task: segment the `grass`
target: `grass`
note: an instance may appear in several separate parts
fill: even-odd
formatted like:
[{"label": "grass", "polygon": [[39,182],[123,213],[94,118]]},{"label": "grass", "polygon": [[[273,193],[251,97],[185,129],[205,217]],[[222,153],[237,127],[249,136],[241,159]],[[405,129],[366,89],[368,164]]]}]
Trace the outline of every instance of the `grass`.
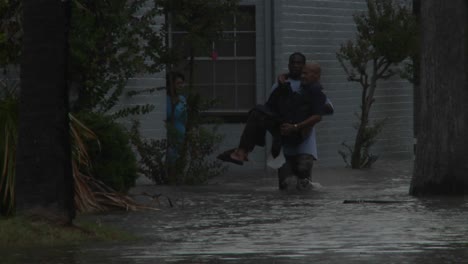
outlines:
[{"label": "grass", "polygon": [[43,246],[70,245],[79,244],[92,241],[121,241],[136,240],[137,237],[118,229],[93,223],[79,221],[75,221],[73,226],[59,226],[43,221],[33,221],[18,217],[12,218],[0,218],[0,247],[5,246]]}]

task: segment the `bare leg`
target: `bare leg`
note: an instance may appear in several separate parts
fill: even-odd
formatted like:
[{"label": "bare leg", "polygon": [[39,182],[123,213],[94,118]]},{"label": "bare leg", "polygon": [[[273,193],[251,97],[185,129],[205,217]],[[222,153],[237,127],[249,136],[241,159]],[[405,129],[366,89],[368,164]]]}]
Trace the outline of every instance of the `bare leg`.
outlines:
[{"label": "bare leg", "polygon": [[244,161],[248,161],[248,153],[252,151],[256,145],[264,146],[264,139],[266,131],[270,131],[271,130],[279,133],[279,124],[276,119],[262,112],[257,109],[252,109],[249,113],[248,119],[245,126],[241,136],[239,144],[237,148],[226,151],[219,155],[218,158],[223,161],[230,162],[240,165],[242,165]]},{"label": "bare leg", "polygon": [[231,153],[231,158],[235,159],[236,160],[243,161],[247,161],[248,159],[248,152],[245,150],[241,148],[236,148],[234,152]]}]

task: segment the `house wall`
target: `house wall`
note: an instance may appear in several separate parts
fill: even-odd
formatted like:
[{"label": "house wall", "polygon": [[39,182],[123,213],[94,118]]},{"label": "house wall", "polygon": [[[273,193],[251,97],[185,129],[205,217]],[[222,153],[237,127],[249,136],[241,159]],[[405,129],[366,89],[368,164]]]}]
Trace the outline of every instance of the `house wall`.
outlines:
[{"label": "house wall", "polygon": [[[129,97],[124,94],[121,98],[120,104],[116,107],[116,111],[125,107],[130,107],[134,105],[151,104],[155,106],[154,110],[147,114],[137,116],[133,116],[124,120],[123,123],[128,126],[131,124],[131,118],[140,121],[140,129],[141,135],[147,138],[158,139],[166,137],[166,132],[164,120],[166,119],[166,94],[165,89],[151,93],[143,93],[135,96]],[[151,88],[160,87],[165,87],[165,71],[152,74],[140,74],[129,79],[126,87],[126,91],[139,91]],[[159,17],[156,24],[161,25],[164,21],[164,17]]]},{"label": "house wall", "polygon": [[[296,51],[304,53],[309,61],[317,61],[322,67],[322,81],[326,93],[335,106],[335,114],[324,118],[317,126],[318,154],[320,159],[314,166],[341,166],[345,165],[338,151],[343,149],[341,142],[353,143],[356,130],[352,127],[356,121],[355,113],[359,110],[361,89],[357,84],[349,82],[335,55],[342,43],[355,37],[355,27],[352,17],[353,13],[366,10],[365,0],[244,0],[241,4],[252,4],[256,6],[257,54],[256,80],[257,84],[256,97],[257,103],[263,103],[269,94],[274,78],[280,73],[286,72],[289,55]],[[372,152],[383,158],[411,158],[413,153],[413,90],[408,82],[396,78],[380,83],[375,95],[376,100],[371,111],[371,119],[389,118],[387,124],[376,142]],[[164,91],[150,95],[141,95],[134,98],[124,98],[123,105],[129,105],[137,103],[153,103],[156,107],[152,113],[140,117],[142,135],[152,138],[165,138],[164,124],[166,103]],[[128,89],[141,89],[165,85],[164,73],[150,75],[143,75],[130,79]],[[244,124],[240,123],[222,125],[220,131],[226,137],[220,150],[236,147]],[[241,167],[230,164],[231,169],[242,170],[248,168],[265,168],[267,149],[258,147],[249,157],[249,165]]]},{"label": "house wall", "polygon": [[[309,61],[318,62],[322,67],[322,82],[326,93],[333,103],[335,108],[335,115],[326,117],[317,126],[317,135],[319,160],[316,164],[320,166],[331,166],[344,164],[337,150],[342,150],[341,142],[353,143],[356,132],[353,126],[357,120],[354,113],[359,112],[361,88],[356,83],[348,82],[344,71],[336,58],[336,52],[340,49],[340,44],[350,39],[355,39],[355,27],[352,14],[367,9],[365,0],[283,0],[275,1],[274,48],[274,72],[278,73],[287,71],[287,62],[289,54],[295,51],[303,52]],[[388,118],[387,124],[380,135],[371,152],[377,154],[382,158],[411,158],[413,151],[413,92],[412,87],[408,82],[397,78],[379,82],[375,95],[375,101],[371,111],[371,119]]]}]

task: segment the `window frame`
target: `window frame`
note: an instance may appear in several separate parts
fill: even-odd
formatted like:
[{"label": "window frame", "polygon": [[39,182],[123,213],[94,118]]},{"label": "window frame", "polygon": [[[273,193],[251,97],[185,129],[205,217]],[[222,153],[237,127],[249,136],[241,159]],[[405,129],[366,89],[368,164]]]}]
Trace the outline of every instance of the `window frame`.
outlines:
[{"label": "window frame", "polygon": [[[217,56],[214,60],[213,54],[205,56],[195,56],[194,59],[195,62],[211,61],[212,73],[211,79],[206,82],[194,82],[194,90],[203,85],[211,86],[212,98],[217,98],[216,92],[220,90],[218,87],[223,86],[230,86],[234,87],[234,99],[232,108],[226,107],[217,108],[204,111],[205,116],[219,117],[228,122],[237,122],[245,119],[249,110],[255,105],[257,97],[257,74],[256,67],[258,58],[257,51],[257,46],[256,9],[256,5],[240,5],[241,15],[233,16],[234,25],[238,25],[237,21],[242,14],[242,8],[250,16],[251,20],[250,29],[238,29],[238,26],[233,26],[233,28],[223,31],[223,34],[232,35],[233,39],[228,41],[233,47],[233,56]],[[233,74],[233,81],[225,83],[217,81],[217,76],[216,71],[220,67],[216,67],[216,63],[224,61],[232,62],[234,71]],[[253,47],[251,52],[253,56],[243,56],[239,55],[239,45],[240,41],[237,37],[242,34],[253,35]],[[250,80],[246,82],[242,82],[242,77],[239,77],[239,61],[251,62],[253,72]],[[250,95],[249,99],[244,102],[245,106],[241,106],[243,102],[240,102],[240,98],[239,93],[242,86],[246,87],[251,86]],[[172,30],[172,26],[169,22],[169,44],[171,47],[174,36],[186,34],[186,32],[178,30]],[[218,51],[215,46],[218,41],[214,41],[211,45],[211,51]],[[188,59],[182,61],[182,65],[187,65]],[[226,41],[224,38],[220,41]],[[187,80],[190,77],[186,76]]]}]

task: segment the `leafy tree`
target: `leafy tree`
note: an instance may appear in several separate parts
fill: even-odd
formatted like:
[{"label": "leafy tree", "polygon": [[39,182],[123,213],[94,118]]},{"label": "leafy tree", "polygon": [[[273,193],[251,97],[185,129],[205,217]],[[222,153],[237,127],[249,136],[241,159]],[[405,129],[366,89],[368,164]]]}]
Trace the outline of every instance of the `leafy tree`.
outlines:
[{"label": "leafy tree", "polygon": [[111,117],[96,113],[82,113],[76,116],[83,124],[86,124],[87,128],[98,136],[98,141],[93,138],[83,140],[89,159],[90,166],[80,168],[80,171],[86,171],[96,179],[101,181],[108,186],[120,193],[126,193],[130,188],[134,186],[137,175],[137,163],[135,155],[131,147],[130,135],[123,126],[115,122]]},{"label": "leafy tree", "polygon": [[188,132],[195,126],[199,125],[199,95],[193,89],[194,58],[196,54],[209,54],[211,50],[211,45],[215,41],[223,38],[223,29],[233,23],[225,18],[230,17],[236,14],[239,0],[164,0],[162,5],[169,19],[166,22],[164,28],[167,34],[169,34],[169,27],[186,33],[182,39],[177,43],[173,43],[173,47],[169,49],[168,54],[169,61],[167,66],[169,71],[179,66],[188,59],[189,84],[188,89],[188,104],[189,108],[187,130]]},{"label": "leafy tree", "polygon": [[[74,9],[71,37],[71,65],[73,84],[79,94],[75,109],[89,109],[103,113],[111,112],[121,96],[128,78],[138,73],[160,71],[164,65],[169,72],[182,61],[186,59],[187,54],[183,54],[181,46],[176,45],[172,48],[162,40],[168,40],[169,22],[175,27],[189,33],[183,42],[189,44],[191,63],[189,80],[192,80],[194,54],[199,50],[208,48],[214,40],[220,38],[225,16],[230,16],[235,10],[235,4],[239,1],[203,0],[188,1],[184,0],[171,0],[149,1],[144,0],[90,1],[80,0]],[[187,171],[191,171],[192,164],[202,164],[193,160],[205,159],[207,154],[194,153],[191,149],[204,138],[206,128],[202,128],[199,113],[204,110],[204,103],[189,85],[188,96],[189,125],[187,124],[187,136],[183,145],[178,170],[180,175],[187,175]],[[112,117],[119,117],[150,112],[155,107],[150,104],[121,109],[114,113]],[[156,16],[165,14],[169,20],[160,28],[157,22]],[[182,178],[178,179],[176,175],[172,175],[166,182],[185,182]],[[134,95],[139,93],[131,90],[127,95]],[[139,92],[154,92],[156,88]],[[152,159],[148,157],[141,157],[141,161]],[[218,138],[211,130],[212,138]],[[148,153],[140,151],[140,156]]]},{"label": "leafy tree", "polygon": [[18,103],[16,89],[10,86],[2,85],[0,97],[0,124],[4,125],[0,132],[0,166],[1,171],[0,178],[0,215],[10,215],[14,212],[15,202],[15,187],[15,159],[17,136],[17,126],[18,118],[17,113]]},{"label": "leafy tree", "polygon": [[3,74],[6,75],[7,68],[6,66],[18,64],[18,59],[20,54],[22,34],[21,15],[21,5],[20,1],[16,0],[1,0],[0,5],[0,69],[3,70]]},{"label": "leafy tree", "polygon": [[1,72],[0,85],[0,123],[3,127],[0,131],[0,167],[1,171],[0,176],[0,215],[10,215],[14,212],[15,200],[14,185],[15,181],[14,177],[15,173],[15,159],[17,135],[17,111],[18,105],[17,101],[18,94],[16,89],[18,84],[8,70],[12,68],[17,64],[20,53],[20,46],[22,35],[21,16],[20,14],[21,6],[19,1],[9,0],[11,1],[0,1],[0,68]]},{"label": "leafy tree", "polygon": [[[118,102],[125,86],[129,78],[139,73],[161,71],[165,64],[164,32],[159,29],[157,17],[163,13],[159,1],[135,0],[128,1],[124,0],[106,1],[76,0],[71,2],[72,16],[70,30],[69,69],[69,76],[72,93],[76,93],[72,111],[76,112],[81,110],[105,113],[116,112],[113,108]],[[15,0],[2,1],[0,3],[0,23],[1,28],[0,37],[0,67],[4,72],[8,69],[3,66],[18,64],[22,39],[21,8],[21,1]],[[139,105],[113,113],[113,117],[120,117],[132,114],[140,114],[149,112],[155,107],[151,105]]]},{"label": "leafy tree", "polygon": [[[69,50],[69,83],[77,89],[86,89],[87,85],[95,84],[96,86],[90,89],[90,96],[96,95],[96,99],[89,99],[88,94],[78,99],[75,110],[111,111],[118,99],[121,89],[129,77],[137,71],[154,71],[159,70],[158,53],[161,42],[158,37],[159,31],[151,27],[156,23],[154,16],[159,13],[158,8],[154,6],[142,11],[143,1],[119,1],[70,1],[74,19],[70,22],[74,25],[71,30],[74,35],[69,38],[73,45]],[[14,69],[19,62],[23,37],[22,12],[22,1],[9,0],[0,2],[0,68],[3,74],[0,84],[0,118],[6,129],[2,130],[0,144],[2,151],[2,174],[0,180],[0,193],[2,198],[0,202],[1,213],[8,215],[12,212],[14,201],[15,157],[17,130],[16,118],[17,114],[17,94],[16,84],[11,82],[9,69]],[[83,180],[84,174],[74,170],[76,189],[79,201],[92,201],[92,207],[99,206],[96,202],[81,191],[90,187],[90,180]],[[145,105],[122,110],[112,115],[116,117],[131,114],[136,114],[150,111],[153,106]],[[118,45],[107,44],[98,51],[96,45],[105,40],[113,41],[118,38]],[[108,57],[100,57],[98,66],[96,54],[103,55],[100,51],[105,51]],[[88,210],[88,205],[83,204],[77,208],[82,211]],[[81,158],[77,158],[74,151],[73,161],[80,163]],[[45,90],[39,95],[48,96]],[[142,61],[143,55],[148,60]],[[106,71],[110,66],[113,71]],[[76,132],[71,134],[76,137]],[[113,200],[118,201],[115,196]],[[99,202],[104,200],[100,198]]]},{"label": "leafy tree", "polygon": [[164,29],[167,35],[170,27],[175,30],[187,32],[179,42],[171,44],[173,45],[169,52],[168,68],[170,70],[177,66],[183,60],[189,59],[189,87],[193,86],[193,78],[194,58],[197,53],[210,54],[212,42],[223,38],[222,33],[225,28],[233,23],[227,19],[237,13],[237,8],[240,0],[162,0],[162,5],[168,18],[165,24]]},{"label": "leafy tree", "polygon": [[[371,124],[369,118],[371,107],[375,100],[374,96],[379,80],[384,80],[396,75],[398,71],[397,66],[411,55],[416,46],[416,24],[414,18],[405,6],[397,4],[392,0],[367,0],[367,12],[357,14],[353,16],[357,27],[356,41],[350,40],[341,46],[340,50],[336,55],[346,73],[349,81],[357,82],[361,87],[361,110],[358,116],[357,132],[353,148],[346,145],[351,155],[350,164],[352,168],[368,167],[378,158],[368,153],[375,137],[383,126],[384,120]],[[345,159],[346,154],[341,152]]]},{"label": "leafy tree", "polygon": [[[69,70],[68,74],[71,91],[77,93],[77,98],[72,105],[72,111],[95,111],[100,113],[109,114],[116,118],[134,114],[147,113],[155,107],[150,104],[126,108],[115,112],[115,107],[123,92],[128,79],[138,73],[159,71],[167,64],[169,69],[179,61],[183,60],[185,56],[175,56],[177,48],[168,50],[163,40],[167,33],[165,26],[160,30],[156,17],[164,13],[175,13],[190,19],[199,18],[199,16],[190,16],[187,12],[192,12],[198,14],[206,14],[207,10],[211,12],[216,19],[210,20],[206,17],[209,22],[195,23],[193,29],[187,30],[193,33],[187,41],[195,47],[206,46],[220,34],[219,29],[223,23],[222,18],[227,7],[233,7],[234,0],[224,1],[175,1],[163,0],[159,1],[133,0],[100,1],[79,0],[71,2],[72,19],[70,29]],[[188,108],[193,114],[190,120],[194,122],[192,135],[206,135],[201,131],[199,114],[202,110],[204,104],[196,94],[190,92],[189,99],[192,106]],[[11,18],[19,16],[20,1],[11,0],[2,5],[2,29],[4,21],[11,22]],[[22,36],[21,23],[16,23],[14,29],[16,29],[10,50],[19,52]],[[5,44],[7,39],[3,33],[0,37],[0,45]],[[18,56],[6,63],[2,65],[14,63]],[[6,55],[16,54],[7,51]],[[193,144],[187,141],[185,146]],[[186,12],[179,12],[184,7]],[[184,25],[191,25],[186,20]],[[177,4],[185,2],[181,7]],[[6,6],[8,12],[3,12]],[[197,4],[201,8],[194,8]],[[211,138],[205,136],[198,138]]]},{"label": "leafy tree", "polygon": [[[169,178],[175,179],[170,181],[179,182],[186,182],[185,176],[189,171],[192,175],[195,170],[199,174],[204,170],[200,167],[216,169],[221,167],[220,163],[215,162],[210,165],[204,163],[203,159],[214,151],[214,144],[220,141],[215,129],[211,130],[201,126],[207,120],[201,116],[201,112],[208,109],[214,105],[215,101],[206,102],[193,88],[194,59],[196,54],[210,54],[213,42],[223,38],[223,30],[234,22],[226,18],[232,17],[237,13],[238,9],[239,0],[163,0],[161,2],[166,14],[167,19],[163,28],[167,36],[170,32],[169,28],[180,31],[185,32],[184,37],[177,42],[172,43],[172,47],[168,51],[167,57],[169,58],[166,70],[171,71],[175,68],[180,68],[184,63],[188,61],[186,66],[189,73],[188,79],[187,100],[188,121],[186,125],[186,136],[184,140],[183,146],[177,146],[183,154],[178,158],[176,175],[169,175]],[[173,136],[168,129],[167,135],[168,139]],[[199,148],[202,144],[204,151]],[[205,170],[208,175],[210,170]],[[172,120],[168,120],[170,126]],[[172,139],[167,142],[175,142]],[[179,176],[185,179],[177,179]],[[173,110],[175,105],[171,105]],[[206,141],[210,139],[216,140]]]},{"label": "leafy tree", "polygon": [[[78,96],[74,106],[74,111],[86,110],[107,113],[117,104],[123,92],[129,78],[140,73],[160,71],[164,65],[162,60],[164,50],[163,33],[158,29],[156,17],[162,14],[158,1],[136,0],[115,0],[111,1],[95,0],[80,0],[74,1],[70,37],[70,66],[72,85]],[[155,107],[151,105],[139,105],[128,109],[124,109],[114,114],[115,118],[131,114],[147,113]]]}]

